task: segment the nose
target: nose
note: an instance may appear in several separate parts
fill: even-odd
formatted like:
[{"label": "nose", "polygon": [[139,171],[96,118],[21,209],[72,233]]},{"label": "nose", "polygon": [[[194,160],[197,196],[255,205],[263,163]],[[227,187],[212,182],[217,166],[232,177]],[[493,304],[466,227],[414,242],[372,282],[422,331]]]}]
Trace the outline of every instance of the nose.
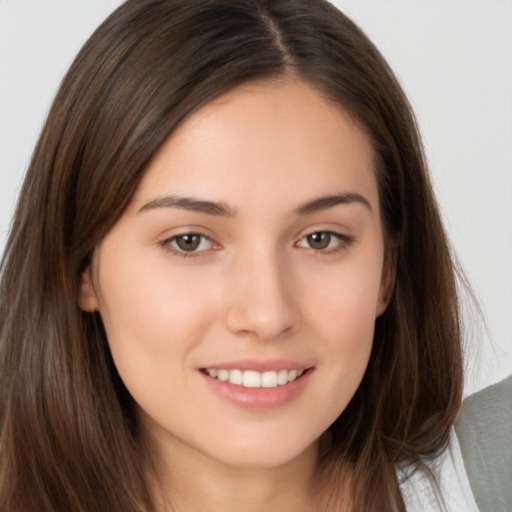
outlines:
[{"label": "nose", "polygon": [[278,255],[259,255],[236,263],[230,284],[232,293],[225,319],[228,330],[238,335],[255,337],[261,340],[273,340],[289,335],[298,328],[301,320],[296,298],[293,293],[292,278],[291,273],[287,271],[285,262],[280,261]]}]

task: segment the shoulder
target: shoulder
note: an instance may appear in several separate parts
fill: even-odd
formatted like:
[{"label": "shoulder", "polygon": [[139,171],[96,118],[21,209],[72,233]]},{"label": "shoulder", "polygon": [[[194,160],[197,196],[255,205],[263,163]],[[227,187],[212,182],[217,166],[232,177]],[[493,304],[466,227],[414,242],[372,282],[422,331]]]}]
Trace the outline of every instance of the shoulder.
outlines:
[{"label": "shoulder", "polygon": [[428,475],[420,471],[399,471],[399,475],[401,489],[408,512],[439,512],[443,510],[450,512],[509,512],[512,501],[512,418],[512,375],[510,377],[469,397],[464,401],[447,449],[436,459],[429,464],[429,468],[437,479],[438,487],[434,485]]},{"label": "shoulder", "polygon": [[[454,431],[452,431],[448,448],[434,460],[426,464],[431,475],[422,470],[413,471],[408,476],[405,471],[400,477],[401,481],[401,489],[407,512],[478,512],[479,510],[475,502],[469,482],[467,478],[457,438]],[[431,477],[435,477],[435,481]]]},{"label": "shoulder", "polygon": [[506,379],[467,398],[464,402],[455,427],[466,470],[475,498],[480,510],[487,512],[508,512],[512,498],[512,487],[510,483],[512,479],[512,375]]}]

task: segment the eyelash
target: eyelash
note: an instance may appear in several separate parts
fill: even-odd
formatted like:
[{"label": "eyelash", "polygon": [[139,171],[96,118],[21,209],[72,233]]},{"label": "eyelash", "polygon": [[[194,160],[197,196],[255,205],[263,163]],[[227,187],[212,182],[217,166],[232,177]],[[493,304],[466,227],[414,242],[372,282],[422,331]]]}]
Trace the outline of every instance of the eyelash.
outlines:
[{"label": "eyelash", "polygon": [[[302,237],[295,245],[299,247],[303,247],[312,250],[320,255],[328,255],[335,254],[349,247],[355,240],[351,237],[342,233],[326,230],[318,230],[310,233]],[[199,247],[205,242],[209,242],[215,247],[214,250],[221,247],[209,237],[201,233],[193,232],[176,235],[163,241],[158,244],[169,252],[178,257],[188,258],[204,256],[205,250],[197,250],[187,251],[172,245],[179,239],[186,237],[200,237]],[[308,247],[300,246],[299,243],[309,237],[320,234],[330,236],[329,245],[334,237],[339,242],[333,247],[329,247],[322,249],[316,249],[313,247]]]}]

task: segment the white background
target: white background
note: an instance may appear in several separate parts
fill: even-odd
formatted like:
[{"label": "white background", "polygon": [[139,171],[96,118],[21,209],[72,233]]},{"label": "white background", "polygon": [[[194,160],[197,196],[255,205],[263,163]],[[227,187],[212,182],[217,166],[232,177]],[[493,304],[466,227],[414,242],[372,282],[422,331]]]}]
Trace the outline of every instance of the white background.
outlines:
[{"label": "white background", "polygon": [[[467,319],[470,326],[475,326],[471,340],[473,349],[466,379],[466,393],[482,388],[512,373],[512,0],[338,0],[334,3],[356,21],[377,45],[398,75],[416,111],[424,138],[436,190],[452,241],[480,301],[488,324],[490,336],[484,336],[473,314]],[[61,78],[81,45],[107,14],[120,4],[120,0],[0,0],[0,252],[3,247],[19,186],[46,113]]]}]

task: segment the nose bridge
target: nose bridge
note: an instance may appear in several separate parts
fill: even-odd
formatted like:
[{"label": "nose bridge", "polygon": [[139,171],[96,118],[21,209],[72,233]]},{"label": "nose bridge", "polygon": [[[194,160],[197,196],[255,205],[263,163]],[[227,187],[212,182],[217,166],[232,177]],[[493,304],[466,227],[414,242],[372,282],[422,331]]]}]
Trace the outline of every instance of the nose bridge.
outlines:
[{"label": "nose bridge", "polygon": [[297,305],[293,296],[291,275],[288,266],[277,250],[271,250],[260,247],[257,251],[253,251],[239,256],[235,264],[232,287],[235,291],[227,312],[226,321],[229,330],[238,334],[253,335],[261,339],[269,340],[291,332],[297,327],[300,319]]}]

